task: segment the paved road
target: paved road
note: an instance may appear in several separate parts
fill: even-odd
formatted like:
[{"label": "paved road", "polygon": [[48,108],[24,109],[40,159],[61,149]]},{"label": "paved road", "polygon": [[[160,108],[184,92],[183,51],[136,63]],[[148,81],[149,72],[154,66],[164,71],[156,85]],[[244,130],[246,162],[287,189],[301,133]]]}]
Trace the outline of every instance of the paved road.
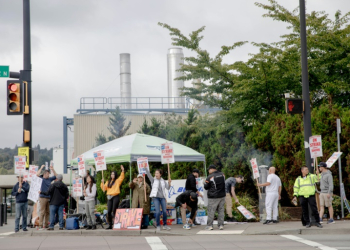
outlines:
[{"label": "paved road", "polygon": [[0,235],[0,249],[9,250],[15,249],[42,250],[69,250],[86,249],[109,250],[113,249],[128,250],[144,250],[148,249],[153,250],[182,249],[180,250],[225,249],[231,249],[262,250],[266,249],[271,250],[283,249],[298,250],[309,250],[313,249],[332,250],[343,250],[350,249],[350,235],[305,235],[298,236],[292,235],[285,235],[281,236],[273,235],[261,235],[257,236],[247,235],[202,235],[186,236],[132,237],[110,236],[90,236],[86,237],[66,236],[49,236],[27,237],[15,237]]}]

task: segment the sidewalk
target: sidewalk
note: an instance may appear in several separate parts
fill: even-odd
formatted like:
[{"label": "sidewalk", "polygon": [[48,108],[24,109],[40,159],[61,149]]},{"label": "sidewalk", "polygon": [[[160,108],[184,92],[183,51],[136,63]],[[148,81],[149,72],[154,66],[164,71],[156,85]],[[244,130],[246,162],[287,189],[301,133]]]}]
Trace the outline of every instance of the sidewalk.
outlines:
[{"label": "sidewalk", "polygon": [[[54,231],[40,230],[28,228],[29,232],[23,232],[21,229],[19,233],[13,233],[7,236],[14,237],[47,236],[150,236],[159,235],[164,236],[168,235],[179,236],[188,236],[200,234],[217,234],[222,235],[226,234],[257,235],[306,235],[324,234],[333,235],[350,234],[350,220],[337,220],[335,224],[329,224],[323,223],[323,228],[321,229],[314,226],[308,229],[302,226],[301,222],[281,222],[277,224],[265,225],[261,223],[257,222],[242,224],[235,224],[231,223],[225,225],[224,230],[220,231],[215,224],[213,231],[204,231],[205,226],[198,226],[189,230],[182,229],[182,225],[171,225],[171,230],[167,231],[163,230],[158,233],[152,225],[146,230],[140,230],[131,231],[133,230],[123,231],[107,230],[100,228],[96,230],[87,230],[83,229],[77,230],[58,230],[57,225]],[[8,218],[8,224],[0,228],[0,234],[14,232],[14,218]]]}]

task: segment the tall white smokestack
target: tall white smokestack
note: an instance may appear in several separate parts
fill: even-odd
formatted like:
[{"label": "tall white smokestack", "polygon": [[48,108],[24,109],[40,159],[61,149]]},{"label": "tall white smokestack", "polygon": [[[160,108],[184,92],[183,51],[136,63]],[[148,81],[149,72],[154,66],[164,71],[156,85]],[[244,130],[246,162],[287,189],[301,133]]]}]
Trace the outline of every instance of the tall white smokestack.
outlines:
[{"label": "tall white smokestack", "polygon": [[184,97],[181,97],[181,91],[180,89],[184,87],[184,81],[182,80],[173,80],[176,78],[183,76],[183,74],[184,73],[176,71],[181,68],[181,64],[185,63],[183,59],[184,55],[182,49],[183,48],[170,48],[168,51],[167,57],[168,71],[168,91],[169,103],[169,108],[179,108],[184,109],[185,107],[185,102]]},{"label": "tall white smokestack", "polygon": [[130,58],[130,54],[128,53],[124,53],[120,54],[120,85],[121,101],[122,103],[121,108],[124,109],[130,109],[132,108],[131,101],[131,71]]}]

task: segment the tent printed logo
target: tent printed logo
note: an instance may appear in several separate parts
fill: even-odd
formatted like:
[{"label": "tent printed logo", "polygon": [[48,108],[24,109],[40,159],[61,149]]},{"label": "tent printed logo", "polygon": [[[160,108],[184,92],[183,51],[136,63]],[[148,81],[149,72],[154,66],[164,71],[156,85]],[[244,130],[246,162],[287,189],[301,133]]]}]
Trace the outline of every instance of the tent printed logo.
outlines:
[{"label": "tent printed logo", "polygon": [[161,146],[158,146],[146,145],[147,148],[151,150],[156,150],[161,151]]},{"label": "tent printed logo", "polygon": [[[171,186],[168,192],[168,198],[171,198],[172,196],[177,194],[175,191],[173,186]],[[179,188],[179,189],[180,190],[182,187]]]},{"label": "tent printed logo", "polygon": [[98,156],[98,154],[96,152],[93,154],[94,158],[97,158]]}]

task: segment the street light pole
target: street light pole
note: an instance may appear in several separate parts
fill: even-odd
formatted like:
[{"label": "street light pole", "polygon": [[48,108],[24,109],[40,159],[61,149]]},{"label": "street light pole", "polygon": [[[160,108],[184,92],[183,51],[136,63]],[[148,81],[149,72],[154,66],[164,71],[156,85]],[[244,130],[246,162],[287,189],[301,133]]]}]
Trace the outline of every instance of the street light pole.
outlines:
[{"label": "street light pole", "polygon": [[310,173],[313,173],[314,169],[311,165],[311,157],[309,147],[309,138],[312,134],[311,127],[311,114],[310,103],[309,84],[308,73],[307,50],[306,26],[305,13],[305,0],[300,0],[300,26],[301,48],[301,54],[302,76],[302,94],[304,102],[304,112],[303,116],[304,126],[304,134],[305,156],[305,163],[308,168]]}]

